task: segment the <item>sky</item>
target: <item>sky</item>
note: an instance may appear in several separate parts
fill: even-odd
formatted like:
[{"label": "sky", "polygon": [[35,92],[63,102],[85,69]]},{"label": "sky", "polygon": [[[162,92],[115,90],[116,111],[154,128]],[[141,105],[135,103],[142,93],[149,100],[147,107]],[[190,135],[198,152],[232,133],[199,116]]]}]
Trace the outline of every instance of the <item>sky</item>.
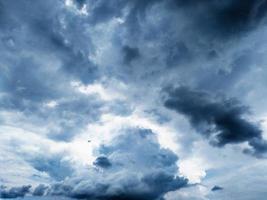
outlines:
[{"label": "sky", "polygon": [[267,89],[267,56],[267,0],[261,0],[109,0],[0,0],[0,199],[37,200],[178,200],[265,200],[267,195]]}]

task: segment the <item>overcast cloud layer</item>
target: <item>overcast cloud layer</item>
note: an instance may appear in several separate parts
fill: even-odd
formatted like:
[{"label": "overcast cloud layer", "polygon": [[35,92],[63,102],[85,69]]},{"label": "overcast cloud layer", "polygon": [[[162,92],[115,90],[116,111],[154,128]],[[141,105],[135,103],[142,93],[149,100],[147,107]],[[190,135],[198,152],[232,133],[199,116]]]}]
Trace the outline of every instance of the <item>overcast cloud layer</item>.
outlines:
[{"label": "overcast cloud layer", "polygon": [[51,200],[49,199],[127,200],[265,200],[267,195],[266,185],[267,181],[267,108],[266,104],[267,94],[266,44],[267,24],[267,0],[227,0],[223,1],[211,0],[83,0],[0,0],[0,191],[0,199]]}]

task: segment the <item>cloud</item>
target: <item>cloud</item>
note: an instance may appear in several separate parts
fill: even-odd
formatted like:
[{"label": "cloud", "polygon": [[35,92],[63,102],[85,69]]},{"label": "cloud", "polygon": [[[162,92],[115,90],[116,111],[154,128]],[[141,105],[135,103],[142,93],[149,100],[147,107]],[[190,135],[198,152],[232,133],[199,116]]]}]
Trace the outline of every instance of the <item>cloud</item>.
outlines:
[{"label": "cloud", "polygon": [[97,157],[97,158],[93,164],[96,166],[103,168],[108,168],[112,166],[112,165],[107,157],[101,156],[99,157]]},{"label": "cloud", "polygon": [[[249,31],[258,26],[262,19],[265,17],[267,9],[266,5],[266,1],[256,0],[250,0],[246,1],[238,0],[227,0],[223,2],[203,0],[197,2],[193,1],[174,0],[170,1],[174,8],[183,11],[188,15],[190,15],[194,26],[199,30],[211,35],[219,36],[225,38]],[[198,25],[201,24],[201,27]]]},{"label": "cloud", "polygon": [[[88,5],[92,7],[91,11],[92,13],[89,19],[93,24],[106,22],[111,19],[117,17],[123,17],[125,14],[124,10],[128,9],[126,17],[126,23],[129,33],[128,39],[138,37],[138,36],[142,30],[142,22],[147,20],[147,14],[152,7],[155,6],[160,5],[162,9],[166,9],[170,13],[181,14],[185,17],[182,23],[186,23],[186,31],[189,33],[193,33],[188,29],[194,30],[195,34],[200,34],[202,38],[211,37],[217,40],[231,38],[255,29],[264,19],[266,15],[267,7],[266,1],[258,0],[249,0],[245,1],[239,0],[227,0],[222,2],[211,0],[201,0],[197,2],[191,0],[187,1],[181,0],[170,0],[166,1],[160,0],[149,0],[143,1],[137,0],[139,1],[117,1],[114,3],[107,3],[103,1],[94,2],[88,1]],[[171,20],[179,20],[179,15],[173,15]],[[177,23],[175,28],[179,29],[179,25]]]},{"label": "cloud", "polygon": [[[65,7],[64,1],[60,1],[56,3],[49,1],[44,2],[40,1],[36,1],[32,3],[26,1],[20,2],[10,1],[8,2],[1,2],[1,23],[4,29],[0,34],[1,50],[6,52],[0,56],[2,64],[0,68],[3,73],[0,74],[0,102],[0,111],[18,112],[22,114],[26,124],[34,124],[43,129],[48,129],[45,133],[55,140],[61,140],[68,141],[91,121],[94,121],[100,113],[98,109],[102,103],[98,99],[84,96],[71,87],[70,83],[76,79],[85,84],[91,83],[96,79],[97,69],[90,61],[88,57],[88,47],[85,43],[90,44],[90,39],[87,35],[82,38],[80,34],[86,30],[75,30],[81,28],[82,23],[80,18]],[[56,106],[48,108],[43,106],[52,101],[56,102]],[[67,31],[67,26],[72,24],[71,31]]]},{"label": "cloud", "polygon": [[210,190],[214,192],[217,191],[223,190],[223,188],[219,186],[215,186]]},{"label": "cloud", "polygon": [[177,176],[178,170],[176,163],[178,159],[176,155],[168,149],[164,149],[160,147],[154,134],[151,130],[134,128],[135,129],[127,129],[122,131],[121,135],[113,139],[111,144],[102,146],[99,150],[99,152],[102,156],[97,158],[95,162],[96,167],[86,171],[81,175],[72,177],[58,184],[52,185],[49,192],[50,195],[62,195],[80,199],[84,198],[101,199],[140,199],[147,200],[158,199],[168,192],[187,186],[187,179]]},{"label": "cloud", "polygon": [[48,188],[49,187],[43,184],[41,184],[37,186],[34,190],[32,194],[34,196],[41,196],[45,195],[46,192]]},{"label": "cloud", "polygon": [[[55,3],[48,1],[45,2],[37,1],[31,4],[27,2],[15,2],[11,1],[9,2],[2,2],[3,16],[3,22],[7,27],[4,33],[12,37],[15,42],[15,46],[18,54],[22,57],[21,50],[23,49],[27,52],[32,52],[33,48],[37,51],[31,55],[35,55],[42,52],[45,55],[51,55],[51,49],[56,57],[52,56],[52,59],[55,59],[60,62],[62,71],[69,73],[69,75],[78,77],[85,82],[90,82],[93,78],[96,71],[95,67],[88,59],[86,55],[88,48],[82,43],[80,39],[86,39],[77,37],[76,28],[80,30],[81,20],[73,13],[69,12],[64,6],[64,2],[62,1]],[[69,24],[72,24],[72,32],[65,32]],[[35,15],[34,19],[28,12],[21,12],[21,8],[27,11],[32,11],[30,12]],[[72,20],[66,21],[64,20],[72,16]],[[25,38],[25,34],[30,35],[30,38]],[[10,15],[10,9],[13,13],[12,18]],[[88,44],[90,43],[90,39],[87,36]],[[12,29],[12,25],[17,28]],[[20,34],[16,34],[17,30]],[[30,40],[30,43],[26,42]],[[37,8],[39,9],[37,13]]]},{"label": "cloud", "polygon": [[[266,191],[264,189],[266,182],[266,161],[262,160],[254,159],[251,161],[252,165],[248,165],[244,158],[244,164],[239,166],[235,168],[229,168],[233,170],[225,169],[221,174],[217,174],[214,178],[209,180],[205,184],[213,186],[217,185],[218,186],[223,186],[223,190],[213,192],[211,191],[207,194],[206,199],[213,199],[224,200],[232,198],[238,200],[247,200],[254,199],[265,200]],[[251,185],[251,187],[246,187],[247,185]]]},{"label": "cloud", "polygon": [[29,160],[29,163],[38,171],[47,173],[51,178],[58,181],[61,180],[65,179],[65,178],[70,176],[73,174],[74,170],[69,161],[63,159],[63,155],[59,155],[61,154],[57,155],[49,155],[47,156],[43,155],[34,157]]},{"label": "cloud", "polygon": [[[205,145],[212,147],[202,141],[198,143],[199,138],[194,135],[183,118],[165,109],[159,97],[161,87],[182,83],[193,88],[198,87],[202,90],[175,89],[168,94],[169,98],[165,103],[167,107],[186,116],[193,127],[213,145],[221,147],[230,144],[242,144],[245,153],[261,158],[267,151],[267,145],[260,127],[247,119],[248,109],[235,100],[216,97],[211,94],[218,91],[237,98],[254,108],[256,104],[262,110],[258,117],[265,113],[264,105],[263,84],[265,80],[265,43],[263,39],[266,34],[265,25],[267,4],[265,0],[200,0],[196,1],[190,0],[117,0],[113,1],[97,0],[23,1],[0,1],[0,61],[0,122],[10,127],[19,127],[20,131],[14,130],[17,134],[11,136],[9,130],[4,130],[5,134],[1,135],[1,147],[4,166],[11,166],[7,172],[2,172],[4,183],[17,184],[29,183],[32,185],[60,181],[47,190],[42,186],[36,188],[36,194],[62,195],[79,198],[127,199],[161,199],[167,193],[187,186],[187,180],[179,176],[179,171],[177,166],[178,158],[172,151],[161,147],[152,131],[139,128],[125,130],[117,137],[97,150],[99,143],[117,134],[112,131],[125,127],[125,123],[152,129],[159,134],[160,144],[171,148],[181,156],[182,162],[186,172],[200,183],[209,173],[204,170],[215,167],[213,158],[206,162],[205,157],[217,157],[227,161],[226,168],[232,162],[238,163],[247,156],[223,148],[199,153],[195,153]],[[192,160],[191,156],[198,158],[204,162],[185,162]],[[183,198],[197,199],[198,195],[187,195]],[[34,141],[34,135],[41,137]],[[93,153],[97,152],[93,163]],[[233,152],[237,153],[227,158]],[[29,130],[32,134],[26,135]]]},{"label": "cloud", "polygon": [[219,98],[202,91],[193,90],[186,87],[179,87],[174,89],[167,89],[168,96],[164,104],[167,108],[174,110],[188,117],[192,126],[201,134],[207,138],[212,145],[221,147],[227,144],[233,144],[247,142],[256,156],[262,156],[262,154],[266,153],[266,141],[262,137],[262,130],[256,125],[244,118],[244,115],[248,113],[248,108],[242,105],[235,99],[225,99]]},{"label": "cloud", "polygon": [[136,59],[140,57],[140,53],[138,48],[131,47],[127,45],[125,45],[122,49],[124,57],[123,55],[123,59],[125,64],[129,64]]},{"label": "cloud", "polygon": [[5,188],[7,187],[1,186],[0,189],[0,198],[6,199],[9,198],[14,198],[23,197],[30,192],[31,185],[23,185],[25,186],[17,187],[13,187],[9,189]]}]

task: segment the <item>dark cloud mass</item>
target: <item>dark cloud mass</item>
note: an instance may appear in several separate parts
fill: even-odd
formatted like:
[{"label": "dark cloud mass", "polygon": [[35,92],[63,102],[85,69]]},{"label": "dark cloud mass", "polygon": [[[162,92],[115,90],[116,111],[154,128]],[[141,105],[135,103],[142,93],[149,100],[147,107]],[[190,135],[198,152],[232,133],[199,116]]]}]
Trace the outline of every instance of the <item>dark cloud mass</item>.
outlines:
[{"label": "dark cloud mass", "polygon": [[140,56],[139,49],[137,48],[131,47],[127,45],[122,48],[123,53],[123,57],[124,63],[129,64],[134,60],[138,58]]},{"label": "dark cloud mass", "polygon": [[267,2],[264,0],[228,0],[224,1],[208,0],[193,1],[173,0],[171,4],[175,5],[177,9],[185,10],[186,14],[193,15],[194,23],[199,24],[199,29],[205,30],[206,33],[211,34],[215,33],[215,35],[222,37],[228,36],[232,36],[236,34],[248,31],[256,27],[265,16],[266,15],[267,7],[266,8]]},{"label": "dark cloud mass", "polygon": [[31,185],[26,185],[24,186],[18,187],[14,187],[7,189],[6,187],[2,186],[0,186],[0,198],[6,199],[11,198],[9,199],[14,198],[23,197],[30,192]]},{"label": "dark cloud mass", "polygon": [[266,15],[267,7],[267,2],[264,0],[228,0],[224,1],[210,0],[205,0],[195,1],[191,0],[187,1],[183,0],[169,0],[165,1],[159,0],[149,0],[143,1],[140,0],[136,1],[117,1],[112,4],[100,1],[94,6],[92,18],[100,22],[106,21],[111,17],[115,17],[122,16],[122,9],[129,6],[131,9],[127,17],[127,24],[132,35],[140,29],[139,19],[144,19],[149,8],[153,6],[161,4],[163,8],[166,8],[170,11],[179,12],[185,14],[188,18],[190,26],[199,33],[204,33],[213,36],[225,38],[249,31],[257,27]]},{"label": "dark cloud mass", "polygon": [[34,190],[32,195],[35,196],[44,196],[48,188],[49,187],[43,184],[41,184],[37,186]]},{"label": "dark cloud mass", "polygon": [[236,99],[223,99],[209,94],[205,92],[193,90],[186,87],[181,87],[173,89],[168,89],[169,98],[165,102],[165,106],[170,109],[174,110],[188,117],[192,126],[205,137],[208,138],[211,144],[217,146],[221,147],[227,144],[246,142],[252,147],[254,154],[259,156],[264,153],[266,153],[266,141],[262,137],[262,132],[260,128],[243,117],[248,113],[248,108],[241,105]]},{"label": "dark cloud mass", "polygon": [[223,190],[223,188],[219,186],[215,186],[210,190],[214,192],[217,191]]},{"label": "dark cloud mass", "polygon": [[112,165],[107,157],[103,156],[99,156],[101,157],[96,157],[98,158],[94,161],[94,165],[97,166],[101,167],[102,168],[108,168],[112,166]]}]

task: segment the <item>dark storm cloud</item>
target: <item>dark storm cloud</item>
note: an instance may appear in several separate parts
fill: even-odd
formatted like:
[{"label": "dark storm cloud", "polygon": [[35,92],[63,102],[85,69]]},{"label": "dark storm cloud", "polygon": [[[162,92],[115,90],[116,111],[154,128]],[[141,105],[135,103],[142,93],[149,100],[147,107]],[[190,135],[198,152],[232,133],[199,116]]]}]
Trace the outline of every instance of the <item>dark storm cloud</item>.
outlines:
[{"label": "dark storm cloud", "polygon": [[[62,63],[62,70],[69,73],[73,76],[77,77],[87,83],[95,79],[96,71],[96,67],[92,64],[88,58],[88,47],[85,47],[85,42],[90,47],[90,38],[82,36],[83,34],[80,29],[81,20],[74,16],[70,16],[71,14],[63,11],[63,7],[64,5],[62,1],[55,2],[51,1],[45,1],[45,2],[37,0],[33,2],[23,1],[18,2],[14,1],[2,2],[3,15],[6,15],[4,19],[6,19],[5,23],[8,27],[4,33],[10,37],[13,37],[15,47],[17,52],[21,52],[21,50],[34,51],[45,54],[50,55],[53,53]],[[64,19],[69,19],[64,26],[60,20]],[[72,32],[65,30],[71,28],[67,26],[71,26]],[[68,18],[72,17],[72,19]]]},{"label": "dark storm cloud", "polygon": [[223,188],[219,186],[215,186],[210,190],[213,192],[223,190]]},{"label": "dark storm cloud", "polygon": [[122,49],[123,53],[123,59],[125,64],[129,64],[136,59],[140,57],[140,53],[138,48],[127,46],[129,45],[125,45]]},{"label": "dark storm cloud", "polygon": [[[81,20],[78,16],[73,13],[67,11],[63,1],[42,1],[38,0],[33,2],[25,1],[1,1],[1,22],[2,30],[0,34],[1,41],[0,49],[2,53],[0,56],[1,61],[0,86],[0,110],[14,112],[19,111],[27,118],[27,122],[34,120],[38,125],[43,127],[51,124],[47,133],[52,138],[58,140],[69,140],[86,124],[96,119],[99,114],[98,110],[101,104],[78,93],[70,86],[70,82],[75,80],[88,84],[95,80],[97,76],[97,71],[96,66],[92,64],[88,58],[89,49],[94,49],[91,45],[90,37],[84,34],[85,29]],[[57,101],[61,101],[58,107],[50,109],[44,105],[50,101]]]},{"label": "dark storm cloud", "polygon": [[165,102],[165,106],[170,109],[174,110],[188,117],[192,126],[205,137],[208,138],[211,144],[217,146],[221,147],[227,144],[230,144],[246,142],[250,145],[256,155],[260,156],[261,154],[266,153],[266,141],[262,137],[262,131],[258,126],[249,121],[244,118],[244,115],[248,113],[248,108],[241,105],[237,100],[231,99],[224,99],[214,96],[202,91],[198,91],[185,87],[180,87],[173,89],[167,89],[169,96]]},{"label": "dark storm cloud", "polygon": [[245,153],[261,158],[262,157],[267,157],[263,155],[266,154],[267,150],[267,141],[263,139],[260,137],[258,138],[254,138],[249,141],[249,145],[253,148],[248,148],[244,150],[244,154]]},{"label": "dark storm cloud", "polygon": [[48,188],[49,187],[43,184],[41,184],[37,186],[34,190],[32,194],[34,196],[41,196],[45,195],[46,192]]},{"label": "dark storm cloud", "polygon": [[96,166],[103,168],[108,168],[112,166],[112,165],[108,158],[104,156],[99,156],[101,157],[97,157],[97,158],[94,162],[93,164]]},{"label": "dark storm cloud", "polygon": [[86,1],[87,0],[74,0],[74,3],[76,3],[79,9],[80,8],[81,8],[85,5]]},{"label": "dark storm cloud", "polygon": [[191,52],[190,51],[186,45],[185,43],[180,41],[173,44],[171,43],[167,43],[167,49],[166,49],[168,53],[167,54],[166,59],[166,63],[168,67],[172,67],[178,64],[181,64],[191,62],[192,56]]},{"label": "dark storm cloud", "polygon": [[[266,15],[267,7],[267,1],[263,0],[248,0],[244,1],[240,0],[228,0],[224,1],[206,0],[195,1],[191,0],[187,1],[183,0],[169,0],[165,1],[159,0],[147,0],[143,1],[139,0],[135,1],[119,1],[112,2],[100,1],[96,2],[89,2],[89,5],[92,5],[92,14],[91,19],[95,23],[104,22],[114,17],[119,17],[123,14],[122,10],[127,7],[130,10],[127,16],[127,25],[131,34],[136,35],[140,28],[139,20],[145,20],[147,10],[157,4],[162,4],[162,8],[166,8],[170,11],[184,13],[187,18],[189,23],[193,26],[192,28],[201,32],[203,31],[207,34],[215,36],[226,37],[230,36],[251,30],[256,27],[263,19]],[[174,17],[173,20],[177,20]]]},{"label": "dark storm cloud", "polygon": [[191,19],[193,20],[194,24],[199,30],[203,30],[209,34],[214,34],[222,37],[229,36],[251,30],[257,26],[261,21],[265,17],[267,9],[267,1],[263,0],[248,0],[244,1],[240,0],[230,0],[222,1],[210,0],[192,1],[174,0],[169,2],[173,5],[178,9],[186,12],[187,15],[191,15]]},{"label": "dark storm cloud", "polygon": [[[264,22],[266,2],[258,0],[247,0],[246,2],[239,0],[228,0],[224,1],[208,0],[193,1],[171,0],[164,1],[160,0],[136,1],[121,1],[121,0],[109,2],[103,1],[89,1],[83,2],[88,5],[90,11],[86,23],[93,26],[106,24],[119,17],[123,22],[114,28],[114,33],[111,33],[113,45],[114,49],[123,51],[122,60],[127,64],[135,61],[132,65],[135,71],[131,74],[120,69],[121,63],[115,63],[116,67],[115,71],[119,72],[121,78],[127,82],[131,81],[132,76],[144,76],[146,80],[151,80],[148,78],[159,76],[163,73],[166,73],[174,68],[184,68],[188,76],[195,76],[194,69],[203,67],[203,60],[212,62],[217,59],[222,57],[226,47],[225,40],[230,41],[237,41],[246,33],[257,28],[260,22]],[[124,51],[125,44],[139,51]],[[210,70],[209,74],[219,68],[228,68],[228,66],[221,67],[217,65]],[[221,80],[226,76],[218,76]],[[220,80],[217,84],[220,86]],[[149,48],[152,43],[153,47]]]},{"label": "dark storm cloud", "polygon": [[0,188],[0,198],[6,199],[9,198],[14,198],[23,197],[30,192],[31,185],[27,185],[19,187],[14,187],[7,189],[6,187],[2,186]]},{"label": "dark storm cloud", "polygon": [[105,145],[100,148],[99,153],[107,157],[102,156],[97,158],[95,163],[100,167],[107,167],[107,163],[112,163],[112,165],[108,164],[109,170],[100,171],[94,168],[86,172],[86,174],[78,176],[74,176],[60,183],[53,185],[49,191],[49,195],[55,196],[60,195],[81,199],[103,199],[107,200],[120,199],[125,200],[131,199],[150,200],[162,198],[167,192],[176,190],[187,186],[187,179],[176,176],[178,169],[176,163],[178,159],[176,155],[169,150],[160,147],[154,134],[151,130],[143,129],[128,129],[123,131],[123,133],[114,139],[110,145]]}]

